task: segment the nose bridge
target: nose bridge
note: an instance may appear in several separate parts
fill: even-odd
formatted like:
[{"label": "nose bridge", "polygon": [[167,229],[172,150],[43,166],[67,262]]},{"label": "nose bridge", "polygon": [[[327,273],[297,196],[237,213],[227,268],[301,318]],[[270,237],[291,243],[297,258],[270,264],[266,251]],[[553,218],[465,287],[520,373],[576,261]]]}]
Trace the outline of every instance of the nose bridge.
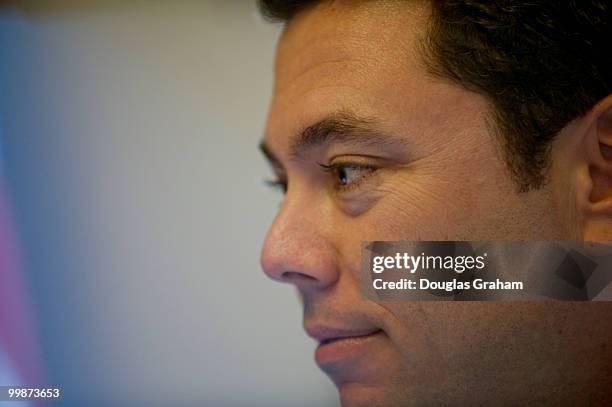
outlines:
[{"label": "nose bridge", "polygon": [[338,279],[337,260],[327,217],[325,213],[324,203],[318,203],[316,199],[303,192],[286,196],[282,206],[269,229],[264,244],[261,257],[261,263],[265,273],[270,277],[278,281],[295,284],[301,289],[320,288],[333,284]]}]

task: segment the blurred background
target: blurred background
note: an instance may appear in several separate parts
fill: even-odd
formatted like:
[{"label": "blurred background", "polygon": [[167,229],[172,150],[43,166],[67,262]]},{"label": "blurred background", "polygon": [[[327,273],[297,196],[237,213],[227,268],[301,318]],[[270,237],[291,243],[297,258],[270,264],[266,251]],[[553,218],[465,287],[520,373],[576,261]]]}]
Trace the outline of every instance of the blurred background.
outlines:
[{"label": "blurred background", "polygon": [[313,362],[314,345],[301,328],[301,309],[293,289],[267,280],[258,263],[260,245],[282,197],[263,185],[270,172],[256,147],[261,137],[271,88],[274,45],[282,27],[262,21],[252,0],[14,1],[0,1],[0,384],[50,384],[64,388],[65,400],[57,405],[212,406],[337,406],[336,390]]}]

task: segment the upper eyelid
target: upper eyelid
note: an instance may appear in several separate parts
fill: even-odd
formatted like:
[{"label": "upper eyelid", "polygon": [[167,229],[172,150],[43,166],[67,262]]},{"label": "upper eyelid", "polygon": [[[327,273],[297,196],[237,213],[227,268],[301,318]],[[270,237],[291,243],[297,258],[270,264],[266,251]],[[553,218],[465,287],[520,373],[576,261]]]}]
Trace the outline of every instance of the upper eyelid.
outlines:
[{"label": "upper eyelid", "polygon": [[350,167],[355,168],[375,169],[379,167],[374,165],[352,162],[340,162],[338,163],[327,164],[317,163],[321,168],[326,171],[333,171],[337,169]]}]

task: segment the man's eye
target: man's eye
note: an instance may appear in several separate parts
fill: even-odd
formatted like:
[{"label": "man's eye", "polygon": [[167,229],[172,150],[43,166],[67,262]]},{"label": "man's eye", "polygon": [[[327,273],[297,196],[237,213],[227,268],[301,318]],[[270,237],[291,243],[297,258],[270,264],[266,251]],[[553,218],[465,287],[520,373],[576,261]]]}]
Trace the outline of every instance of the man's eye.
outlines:
[{"label": "man's eye", "polygon": [[284,195],[287,191],[287,182],[283,180],[266,180],[264,181],[266,185],[283,193]]},{"label": "man's eye", "polygon": [[348,189],[355,187],[369,175],[377,169],[370,166],[355,164],[345,164],[339,163],[329,165],[319,164],[326,171],[332,173],[335,184],[339,190]]}]

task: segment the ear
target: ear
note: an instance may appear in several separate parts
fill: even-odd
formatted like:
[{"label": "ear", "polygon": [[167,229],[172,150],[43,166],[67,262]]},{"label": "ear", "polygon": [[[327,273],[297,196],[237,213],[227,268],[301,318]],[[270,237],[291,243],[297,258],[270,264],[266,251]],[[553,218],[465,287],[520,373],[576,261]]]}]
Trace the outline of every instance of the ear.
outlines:
[{"label": "ear", "polygon": [[593,241],[612,241],[612,94],[598,103],[584,118],[585,124],[581,142],[583,155],[582,175],[577,189],[578,195],[578,209],[583,220],[582,231],[583,239]]}]

